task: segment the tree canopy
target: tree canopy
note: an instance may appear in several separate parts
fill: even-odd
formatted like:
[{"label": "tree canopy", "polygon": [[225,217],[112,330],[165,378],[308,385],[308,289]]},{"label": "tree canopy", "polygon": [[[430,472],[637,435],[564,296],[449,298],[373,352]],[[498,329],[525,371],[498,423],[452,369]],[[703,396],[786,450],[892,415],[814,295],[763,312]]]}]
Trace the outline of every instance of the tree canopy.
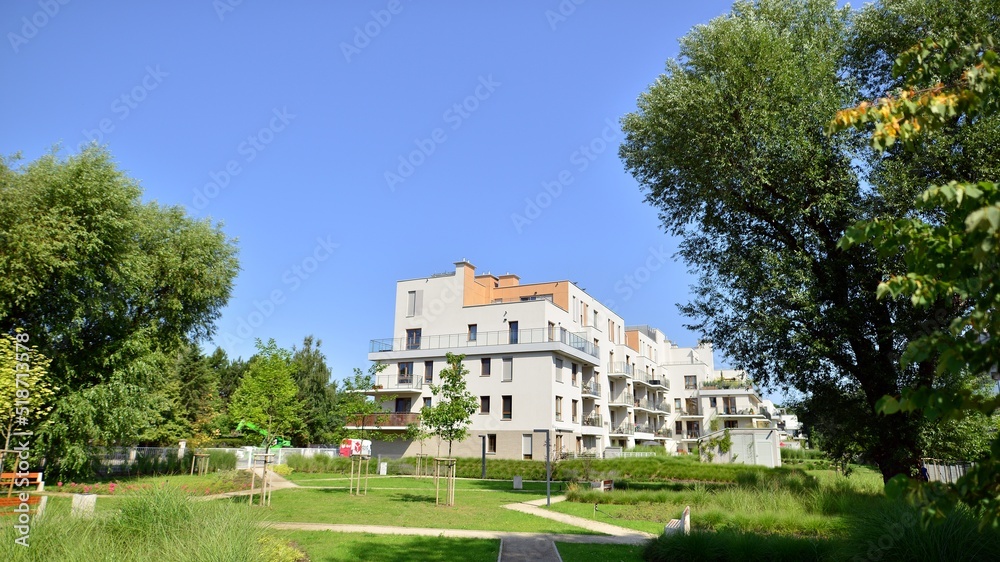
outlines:
[{"label": "tree canopy", "polygon": [[468,428],[471,423],[471,416],[478,408],[477,397],[467,390],[467,379],[468,372],[463,363],[465,356],[446,353],[446,361],[449,366],[440,371],[439,376],[441,381],[440,385],[430,385],[437,402],[430,407],[423,408],[421,412],[421,422],[429,433],[448,443],[448,456],[451,457],[453,441],[463,441],[468,435]]},{"label": "tree canopy", "polygon": [[[946,323],[954,304],[942,300],[922,309],[903,299],[877,299],[874,289],[886,274],[904,268],[901,253],[881,254],[869,246],[839,247],[840,238],[855,222],[885,216],[908,216],[916,212],[912,200],[925,176],[946,176],[959,159],[945,149],[917,156],[898,149],[878,156],[860,132],[845,130],[829,136],[823,132],[837,111],[857,105],[866,93],[895,87],[899,82],[874,54],[892,52],[900,42],[913,45],[921,34],[954,24],[959,2],[941,2],[948,7],[930,13],[908,0],[880,3],[855,14],[826,0],[764,0],[735,3],[732,13],[695,28],[681,40],[680,55],[639,99],[638,110],[622,119],[626,137],[620,152],[627,168],[637,178],[667,231],[681,238],[678,255],[699,275],[692,300],[680,309],[723,352],[765,386],[792,387],[804,393],[803,420],[827,429],[826,444],[837,454],[859,449],[878,464],[885,478],[909,472],[918,463],[922,418],[911,414],[877,419],[875,406],[881,397],[934,376],[936,357],[903,365],[897,361],[909,342]],[[973,136],[942,129],[938,145],[966,147],[960,166],[982,172],[977,155],[996,153],[988,134]]]},{"label": "tree canopy", "polygon": [[229,406],[229,411],[232,419],[255,424],[265,430],[270,438],[288,433],[300,428],[302,422],[299,416],[301,407],[297,399],[298,389],[292,376],[295,370],[290,352],[277,346],[273,338],[265,344],[258,339],[256,345],[258,351],[251,360],[247,370],[233,396]]}]

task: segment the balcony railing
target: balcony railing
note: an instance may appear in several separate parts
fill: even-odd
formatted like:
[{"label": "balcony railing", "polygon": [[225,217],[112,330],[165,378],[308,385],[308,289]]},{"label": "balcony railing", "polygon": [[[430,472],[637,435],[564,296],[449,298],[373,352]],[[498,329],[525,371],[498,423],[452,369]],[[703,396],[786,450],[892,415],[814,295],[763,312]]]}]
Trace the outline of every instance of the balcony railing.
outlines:
[{"label": "balcony railing", "polygon": [[585,383],[581,388],[581,393],[584,395],[589,395],[597,397],[601,396],[601,385],[595,382]]},{"label": "balcony railing", "polygon": [[635,432],[640,433],[650,433],[650,434],[654,433],[654,427],[649,424],[640,424],[635,426]]},{"label": "balcony railing", "polygon": [[700,384],[700,388],[704,390],[733,389],[738,389],[751,390],[753,386],[752,381],[748,380],[716,379],[715,380],[707,381]]},{"label": "balcony railing", "polygon": [[564,328],[551,327],[487,332],[435,335],[423,335],[419,337],[378,339],[371,339],[369,353],[379,353],[397,351],[428,350],[540,343],[559,342],[599,358],[599,347],[577,334],[570,332]]},{"label": "balcony railing", "polygon": [[700,438],[701,437],[701,433],[697,431],[689,431],[684,434],[684,439],[689,439],[696,440]]},{"label": "balcony railing", "polygon": [[411,424],[415,424],[419,423],[419,413],[399,412],[383,412],[381,413],[354,417],[348,425],[350,427],[363,427],[369,428],[382,427],[405,427]]},{"label": "balcony railing", "polygon": [[704,415],[697,409],[683,409],[679,412],[681,416],[694,416],[701,417]]},{"label": "balcony railing", "polygon": [[612,434],[616,434],[633,435],[635,432],[635,425],[627,422],[623,422],[616,427],[611,429],[610,432]]},{"label": "balcony railing", "polygon": [[373,389],[380,391],[386,390],[389,391],[420,391],[423,385],[424,379],[423,375],[418,376],[413,374],[394,374],[390,375],[382,374],[376,376],[373,380]]},{"label": "balcony railing", "polygon": [[752,408],[737,409],[732,407],[723,408],[722,415],[759,415],[764,416],[763,412],[758,412]]},{"label": "balcony railing", "polygon": [[622,392],[617,395],[610,398],[609,403],[613,405],[623,405],[634,406],[634,398],[632,393],[628,392]]},{"label": "balcony railing", "polygon": [[655,435],[662,437],[672,437],[673,433],[673,430],[667,427],[662,427],[655,430]]},{"label": "balcony railing", "polygon": [[595,427],[603,427],[603,419],[601,415],[589,415],[582,420],[582,425],[586,426]]},{"label": "balcony railing", "polygon": [[649,375],[643,372],[633,374],[634,380],[651,386],[658,386],[666,388],[670,387],[669,381],[658,375],[656,376]]},{"label": "balcony railing", "polygon": [[608,375],[614,376],[615,375],[622,375],[631,377],[634,372],[632,365],[621,361],[617,361],[608,363]]}]

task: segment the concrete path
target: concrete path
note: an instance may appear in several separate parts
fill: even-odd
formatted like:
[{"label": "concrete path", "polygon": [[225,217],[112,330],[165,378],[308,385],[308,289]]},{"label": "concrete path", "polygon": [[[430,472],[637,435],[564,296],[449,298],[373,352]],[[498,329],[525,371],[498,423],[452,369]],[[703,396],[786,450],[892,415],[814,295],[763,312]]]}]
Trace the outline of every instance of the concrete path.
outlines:
[{"label": "concrete path", "polygon": [[[593,544],[641,544],[654,537],[650,534],[588,519],[545,510],[541,507],[547,500],[542,499],[526,502],[503,505],[508,509],[557,521],[589,530],[603,535],[561,534],[449,529],[313,523],[269,523],[270,528],[284,530],[304,530],[423,536],[458,538],[497,539],[501,541],[499,562],[563,562],[554,543],[559,542]],[[565,495],[552,498],[553,502],[565,501]]]}]

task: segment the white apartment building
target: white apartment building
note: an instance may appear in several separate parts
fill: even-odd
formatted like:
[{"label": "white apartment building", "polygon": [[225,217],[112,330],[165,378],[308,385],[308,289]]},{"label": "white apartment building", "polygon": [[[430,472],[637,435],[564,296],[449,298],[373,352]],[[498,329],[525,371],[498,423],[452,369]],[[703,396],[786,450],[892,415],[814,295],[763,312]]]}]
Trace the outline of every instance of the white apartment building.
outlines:
[{"label": "white apartment building", "polygon": [[[654,444],[672,451],[690,452],[710,429],[768,427],[770,412],[742,371],[716,370],[710,343],[683,349],[649,326],[627,326],[623,318],[568,280],[521,285],[518,275],[476,274],[474,265],[462,260],[450,272],[397,282],[392,338],[371,340],[369,359],[387,365],[375,382],[374,397],[393,397],[382,404],[391,413],[380,429],[403,432],[408,424],[418,422],[420,410],[435,400],[428,383],[440,384],[437,373],[446,366],[445,353],[463,354],[468,376],[468,390],[479,398],[480,410],[473,416],[469,440],[454,444],[453,456],[478,456],[484,442],[488,453],[499,458],[541,458],[545,457],[544,434],[535,430],[549,429],[554,454],[603,454],[608,447],[629,448],[639,444]],[[400,440],[374,443],[374,453],[391,455],[438,454],[447,451],[432,438],[423,442]]]}]

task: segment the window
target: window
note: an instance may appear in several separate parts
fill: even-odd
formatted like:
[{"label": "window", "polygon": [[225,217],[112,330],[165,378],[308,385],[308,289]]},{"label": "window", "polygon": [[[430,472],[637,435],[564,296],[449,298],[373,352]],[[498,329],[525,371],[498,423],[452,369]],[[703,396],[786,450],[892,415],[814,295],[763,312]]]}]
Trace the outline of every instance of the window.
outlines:
[{"label": "window", "polygon": [[577,386],[578,374],[578,365],[575,363],[571,363],[571,383],[573,386]]},{"label": "window", "polygon": [[684,376],[685,385],[685,389],[689,390],[697,388],[696,376],[692,375]]},{"label": "window", "polygon": [[491,358],[481,358],[481,376],[486,377],[491,375]]},{"label": "window", "polygon": [[557,454],[564,452],[563,443],[563,435],[557,433],[555,436],[555,450]]},{"label": "window", "polygon": [[712,408],[716,408],[717,406],[717,401],[716,397],[710,397],[710,407]]},{"label": "window", "polygon": [[674,405],[675,411],[680,411],[682,408],[681,403],[681,399],[679,398],[675,398]]},{"label": "window", "polygon": [[503,364],[502,382],[508,382],[512,381],[512,358],[502,358]]},{"label": "window", "polygon": [[425,371],[424,376],[424,381],[429,384],[433,382],[433,361],[425,361],[424,366]]},{"label": "window", "polygon": [[398,374],[397,383],[401,385],[410,385],[413,381],[412,377],[413,373],[413,362],[400,362],[398,365]]},{"label": "window", "polygon": [[738,428],[738,421],[736,420],[726,420],[724,423],[724,427],[727,429],[734,429]]},{"label": "window", "polygon": [[477,341],[477,324],[468,324],[468,341],[472,342],[473,341]]},{"label": "window", "polygon": [[412,317],[421,314],[422,291],[408,291],[407,296],[407,317]]},{"label": "window", "polygon": [[678,421],[676,422],[675,423],[675,434],[678,435],[682,435],[683,431],[682,421]]},{"label": "window", "polygon": [[423,400],[423,408],[430,408],[432,405],[432,398],[430,397],[424,397]]},{"label": "window", "polygon": [[480,414],[490,414],[490,396],[480,396]]},{"label": "window", "polygon": [[502,397],[502,413],[501,420],[512,420],[512,396],[506,395]]},{"label": "window", "polygon": [[509,324],[509,344],[518,344],[518,321],[510,321]]},{"label": "window", "polygon": [[575,423],[578,421],[578,400],[572,400],[571,419],[572,422]]},{"label": "window", "polygon": [[609,319],[608,322],[608,329],[609,341],[614,342],[614,323],[613,321]]},{"label": "window", "polygon": [[487,454],[495,454],[497,446],[497,434],[487,434]]},{"label": "window", "polygon": [[562,421],[562,405],[563,399],[559,396],[555,396],[555,417],[556,421]]},{"label": "window", "polygon": [[594,309],[593,314],[593,325],[596,329],[598,326],[598,311]]},{"label": "window", "polygon": [[416,349],[420,349],[420,345],[422,329],[408,329],[406,332],[406,349],[411,350]]},{"label": "window", "polygon": [[551,341],[550,342],[555,340],[555,324],[551,322],[548,322],[548,341]]},{"label": "window", "polygon": [[563,373],[562,375],[563,367],[563,360],[556,357],[555,362],[555,378],[556,382],[563,382]]},{"label": "window", "polygon": [[412,407],[412,398],[396,398],[395,403],[395,413],[403,413],[410,412]]},{"label": "window", "polygon": [[572,298],[572,318],[575,323],[577,320],[578,312],[578,308],[577,299],[574,295]]}]

